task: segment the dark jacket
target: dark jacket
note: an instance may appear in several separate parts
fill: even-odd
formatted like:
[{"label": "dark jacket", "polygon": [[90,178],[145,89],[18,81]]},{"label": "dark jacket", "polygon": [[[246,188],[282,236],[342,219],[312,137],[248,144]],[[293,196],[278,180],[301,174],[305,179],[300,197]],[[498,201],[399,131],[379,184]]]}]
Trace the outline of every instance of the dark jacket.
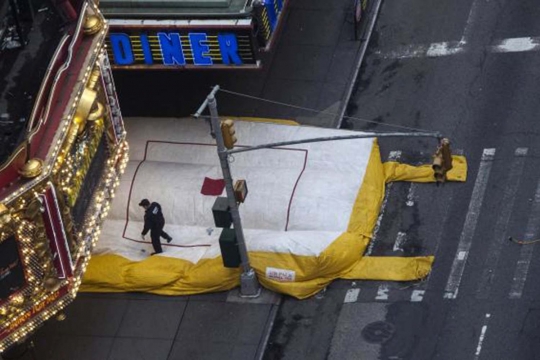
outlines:
[{"label": "dark jacket", "polygon": [[152,202],[149,207],[145,212],[144,221],[144,228],[141,235],[146,235],[150,231],[160,231],[163,229],[165,222],[162,212],[160,203]]}]

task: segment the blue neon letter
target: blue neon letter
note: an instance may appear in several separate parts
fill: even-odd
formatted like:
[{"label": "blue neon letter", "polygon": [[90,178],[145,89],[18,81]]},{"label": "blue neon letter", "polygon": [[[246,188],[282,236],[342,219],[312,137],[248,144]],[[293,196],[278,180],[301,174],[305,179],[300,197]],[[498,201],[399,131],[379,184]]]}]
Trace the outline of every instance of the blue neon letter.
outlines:
[{"label": "blue neon letter", "polygon": [[163,57],[163,65],[185,65],[185,60],[183,52],[179,33],[165,33],[161,32],[157,34],[161,48],[161,50]]},{"label": "blue neon letter", "polygon": [[140,38],[141,46],[143,51],[145,63],[151,65],[149,64],[153,64],[153,59],[151,51],[150,45],[147,34],[140,34]]},{"label": "blue neon letter", "polygon": [[212,59],[209,54],[210,47],[207,42],[207,35],[204,33],[189,33],[189,37],[192,50],[193,54],[193,60],[195,65],[212,65],[213,63]]},{"label": "blue neon letter", "polygon": [[133,52],[131,46],[130,39],[128,35],[123,33],[111,33],[109,36],[114,56],[114,61],[116,65],[129,65],[133,64],[134,60]]},{"label": "blue neon letter", "polygon": [[238,47],[237,40],[235,35],[231,33],[227,33],[223,34],[221,32],[218,36],[218,40],[221,54],[224,64],[231,64],[231,60],[234,65],[242,65],[243,63],[238,53]]},{"label": "blue neon letter", "polygon": [[267,12],[270,24],[272,31],[274,30],[277,24],[277,15],[276,10],[274,6],[274,1],[265,1],[265,5]]}]

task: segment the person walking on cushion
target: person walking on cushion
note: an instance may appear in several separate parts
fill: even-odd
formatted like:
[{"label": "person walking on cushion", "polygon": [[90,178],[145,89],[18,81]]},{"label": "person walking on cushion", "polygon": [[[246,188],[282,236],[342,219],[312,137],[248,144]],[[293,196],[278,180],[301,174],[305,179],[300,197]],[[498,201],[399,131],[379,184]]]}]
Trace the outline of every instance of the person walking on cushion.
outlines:
[{"label": "person walking on cushion", "polygon": [[162,253],[163,251],[161,246],[160,237],[163,237],[169,244],[172,240],[172,237],[165,232],[163,230],[165,223],[164,217],[162,212],[161,205],[155,201],[151,203],[148,199],[144,199],[138,204],[145,209],[144,222],[144,226],[143,230],[141,234],[143,240],[145,239],[145,235],[150,231],[150,235],[154,251],[151,255]]}]

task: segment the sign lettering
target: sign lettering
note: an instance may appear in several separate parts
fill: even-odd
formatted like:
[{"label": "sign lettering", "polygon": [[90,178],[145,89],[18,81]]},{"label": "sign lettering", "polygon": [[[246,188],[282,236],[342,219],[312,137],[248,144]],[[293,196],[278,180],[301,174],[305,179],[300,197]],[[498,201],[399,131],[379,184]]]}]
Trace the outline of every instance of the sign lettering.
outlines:
[{"label": "sign lettering", "polygon": [[30,309],[12,322],[6,327],[0,328],[0,341],[6,337],[11,333],[30,320],[54,303],[67,293],[67,285],[58,290],[49,294],[45,299],[40,302],[35,303],[35,305]]},{"label": "sign lettering", "polygon": [[294,282],[295,280],[295,271],[291,270],[275,268],[271,267],[267,267],[266,270],[266,276],[268,279],[275,280],[281,282]]},{"label": "sign lettering", "polygon": [[210,30],[198,29],[181,29],[170,31],[149,31],[144,28],[137,29],[129,28],[112,28],[108,37],[108,47],[109,57],[114,68],[125,68],[156,67],[167,68],[186,67],[231,66],[257,66],[251,28]]}]

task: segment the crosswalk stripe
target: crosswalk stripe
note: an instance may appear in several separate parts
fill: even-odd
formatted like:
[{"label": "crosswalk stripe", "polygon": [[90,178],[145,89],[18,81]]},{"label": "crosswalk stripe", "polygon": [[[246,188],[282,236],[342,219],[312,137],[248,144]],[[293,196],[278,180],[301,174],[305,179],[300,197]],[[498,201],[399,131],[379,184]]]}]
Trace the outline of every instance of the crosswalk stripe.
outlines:
[{"label": "crosswalk stripe", "polygon": [[[443,234],[444,226],[446,223],[449,213],[450,206],[445,206],[443,212],[441,220],[441,224],[443,224],[443,226],[439,226],[439,229],[436,237],[435,244],[435,248],[433,252],[434,255],[437,256],[439,247]],[[427,288],[433,272],[430,272],[426,280],[421,286],[424,290]],[[448,204],[453,200],[455,190],[453,188],[448,198]],[[459,155],[463,155],[463,149],[456,149],[453,154]]]},{"label": "crosswalk stripe", "polygon": [[350,303],[357,302],[360,291],[360,289],[358,288],[348,289],[344,300],[344,303]]},{"label": "crosswalk stripe", "polygon": [[411,294],[410,302],[419,302],[423,300],[423,297],[425,293],[425,290],[414,290]]},{"label": "crosswalk stripe", "polygon": [[451,299],[455,299],[457,295],[466,263],[467,258],[472,242],[480,212],[492,165],[492,161],[495,155],[495,149],[484,149],[480,164],[471,199],[466,217],[465,222],[460,238],[456,254],[446,286],[445,291],[444,298]]},{"label": "crosswalk stripe", "polygon": [[380,285],[378,289],[377,294],[375,298],[377,300],[388,300],[389,296],[389,294],[388,294],[390,289],[389,289],[388,285],[384,284],[385,285]]},{"label": "crosswalk stripe", "polygon": [[498,263],[503,244],[507,238],[506,230],[511,216],[516,194],[520,184],[520,180],[524,168],[525,160],[528,150],[527,148],[518,148],[515,152],[515,156],[513,161],[504,191],[498,218],[493,231],[493,235],[484,265],[484,269],[478,286],[476,296],[480,299],[487,299],[490,294],[492,282],[495,274],[495,270]]},{"label": "crosswalk stripe", "polygon": [[[519,257],[513,279],[513,281],[509,295],[509,299],[517,299],[521,298],[528,272],[534,249],[534,243],[530,244],[522,245]],[[539,180],[536,190],[526,229],[524,237],[527,242],[534,238],[538,234],[540,218],[540,182]]]}]

